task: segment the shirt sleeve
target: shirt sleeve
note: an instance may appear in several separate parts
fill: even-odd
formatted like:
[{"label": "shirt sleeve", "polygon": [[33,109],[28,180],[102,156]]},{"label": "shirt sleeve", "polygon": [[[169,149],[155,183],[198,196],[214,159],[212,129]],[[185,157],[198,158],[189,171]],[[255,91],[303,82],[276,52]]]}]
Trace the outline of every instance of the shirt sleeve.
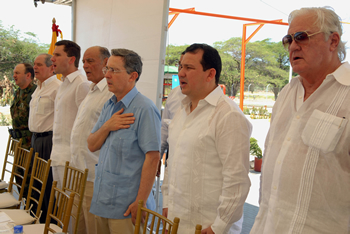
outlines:
[{"label": "shirt sleeve", "polygon": [[243,206],[249,191],[250,185],[250,180],[248,175],[249,171],[249,155],[250,141],[249,141],[252,129],[251,125],[244,115],[237,110],[233,110],[226,114],[222,113],[222,117],[218,122],[216,128],[217,129],[215,142],[219,157],[222,164],[222,175],[223,177],[222,192],[219,198],[219,205],[217,209],[217,216],[211,227],[215,233],[226,233],[234,223],[242,217],[243,211]]},{"label": "shirt sleeve", "polygon": [[79,107],[81,103],[87,95],[89,91],[89,83],[84,81],[85,82],[83,82],[77,86],[76,93],[76,104],[78,108],[79,108]]},{"label": "shirt sleeve", "polygon": [[162,117],[161,124],[161,149],[160,154],[161,152],[161,157],[168,148],[168,128],[170,119],[170,115],[168,105],[168,100],[165,105],[165,106]]},{"label": "shirt sleeve", "polygon": [[95,133],[98,129],[100,129],[102,125],[103,125],[105,121],[104,117],[106,116],[106,109],[108,105],[108,100],[104,105],[101,112],[99,117],[95,125],[91,131],[91,133]]},{"label": "shirt sleeve", "polygon": [[160,149],[161,135],[160,133],[161,123],[160,115],[158,110],[155,106],[151,105],[143,108],[142,113],[139,118],[140,118],[137,135],[138,133],[138,142],[141,149],[144,153],[145,154],[150,151],[159,151]]}]

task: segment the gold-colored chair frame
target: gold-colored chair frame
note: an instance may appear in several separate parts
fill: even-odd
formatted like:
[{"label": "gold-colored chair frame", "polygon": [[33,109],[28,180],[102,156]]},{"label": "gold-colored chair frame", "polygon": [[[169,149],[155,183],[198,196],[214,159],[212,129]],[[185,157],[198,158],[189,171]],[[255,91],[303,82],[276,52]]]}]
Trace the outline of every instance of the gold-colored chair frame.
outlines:
[{"label": "gold-colored chair frame", "polygon": [[[17,147],[15,153],[15,154],[11,176],[9,183],[8,190],[9,193],[13,195],[14,190],[13,188],[14,184],[18,189],[19,187],[19,195],[18,201],[21,202],[23,197],[24,189],[25,185],[28,175],[30,165],[32,156],[33,154],[33,147],[29,150],[25,149],[21,147]],[[15,176],[22,179],[22,183],[20,184],[16,181],[15,180]],[[20,206],[20,202],[17,206],[13,207],[0,207],[3,208],[19,208]],[[19,174],[17,169],[22,169],[24,173],[23,174],[23,175]]]},{"label": "gold-colored chair frame", "polygon": [[[50,227],[50,223],[51,219],[52,219],[56,220],[58,225],[62,228],[62,233],[67,233],[71,214],[74,200],[75,192],[71,192],[69,196],[67,193],[60,189],[56,187],[57,185],[57,181],[54,181],[53,184],[50,197],[48,212],[45,224],[44,233],[44,234],[48,234],[49,231],[53,233],[56,233],[56,231]],[[56,201],[55,199],[56,196]]]},{"label": "gold-colored chair frame", "polygon": [[202,226],[203,225],[198,224],[196,225],[195,234],[201,234]]},{"label": "gold-colored chair frame", "polygon": [[[39,157],[38,153],[35,153],[35,155],[33,167],[31,177],[26,204],[26,210],[29,210],[32,202],[37,204],[36,213],[31,212],[34,216],[36,221],[38,221],[40,217],[41,213],[41,208],[45,192],[47,181],[49,175],[51,163],[51,158],[47,161]],[[33,191],[39,194],[40,194],[39,199],[39,201],[32,196]],[[41,188],[40,190],[34,186],[34,181],[36,181],[41,184]]]},{"label": "gold-colored chair frame", "polygon": [[[12,173],[13,163],[15,155],[15,152],[17,147],[21,147],[22,143],[22,139],[18,140],[15,139],[10,136],[12,135],[9,135],[8,141],[5,154],[3,167],[1,177],[1,181],[4,181],[5,177],[5,172],[6,172],[10,174]],[[7,191],[7,187],[6,189],[2,189],[1,188],[0,193],[5,192]],[[11,165],[11,170],[7,168],[7,165]],[[10,160],[10,157],[12,157],[12,160]]]},{"label": "gold-colored chair frame", "polygon": [[75,224],[73,228],[73,234],[79,234],[77,233],[79,222],[79,218],[85,191],[86,184],[88,173],[88,169],[85,169],[84,171],[71,166],[69,166],[69,162],[67,160],[65,167],[62,189],[64,191],[75,192],[75,197],[76,195],[79,199],[79,203],[74,202],[73,207],[77,207],[76,208],[77,213],[73,212],[71,214],[72,218],[75,219]]},{"label": "gold-colored chair frame", "polygon": [[[151,215],[152,213],[152,217],[150,229],[150,233],[153,233],[153,231],[157,232],[158,234],[161,222],[163,222],[163,227],[162,234],[165,234],[165,231],[168,230],[168,234],[176,234],[178,230],[178,226],[180,221],[181,220],[177,217],[174,218],[174,222],[161,215],[156,212],[155,212],[144,207],[143,206],[143,202],[141,199],[138,204],[138,208],[135,225],[135,230],[134,234],[140,234],[142,212],[146,212],[146,215],[143,227],[143,234],[147,234],[147,225],[150,213]],[[158,218],[156,229],[154,230],[154,226],[156,217]]]}]

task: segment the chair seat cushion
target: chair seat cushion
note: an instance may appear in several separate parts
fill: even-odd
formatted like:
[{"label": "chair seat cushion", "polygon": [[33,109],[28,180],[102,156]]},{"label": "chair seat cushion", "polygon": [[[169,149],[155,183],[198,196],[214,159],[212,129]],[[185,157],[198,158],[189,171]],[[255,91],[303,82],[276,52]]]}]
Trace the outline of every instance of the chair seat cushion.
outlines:
[{"label": "chair seat cushion", "polygon": [[[24,225],[23,227],[23,230],[25,234],[39,234],[44,233],[45,224],[32,224],[28,225]],[[50,224],[50,227],[57,232],[62,232],[62,230],[59,226],[52,224]]]},{"label": "chair seat cushion", "polygon": [[0,184],[0,189],[4,189],[8,187],[8,183],[4,182],[6,181],[1,181]]},{"label": "chair seat cushion", "polygon": [[0,212],[4,212],[5,213],[14,221],[15,225],[24,225],[33,223],[35,219],[25,210],[15,209],[2,209]]},{"label": "chair seat cushion", "polygon": [[8,193],[1,193],[0,196],[0,208],[5,208],[15,206],[21,203],[12,195],[13,194],[6,192]]}]

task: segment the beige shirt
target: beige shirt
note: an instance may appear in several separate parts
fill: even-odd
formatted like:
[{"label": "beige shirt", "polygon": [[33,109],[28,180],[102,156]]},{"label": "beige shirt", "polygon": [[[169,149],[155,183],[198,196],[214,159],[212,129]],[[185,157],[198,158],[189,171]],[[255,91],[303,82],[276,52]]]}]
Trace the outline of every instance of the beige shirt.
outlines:
[{"label": "beige shirt", "polygon": [[57,91],[62,82],[57,79],[55,74],[47,79],[41,85],[38,85],[32,96],[30,103],[29,118],[28,122],[29,130],[32,132],[40,133],[54,130],[53,129],[54,113],[54,103]]},{"label": "beige shirt", "polygon": [[89,168],[88,181],[94,182],[95,176],[95,166],[98,162],[99,153],[100,151],[91,152],[88,148],[87,139],[96,123],[100,115],[102,109],[106,101],[112,97],[113,93],[109,92],[106,79],[105,78],[95,85],[93,82],[90,86],[90,90],[88,94],[79,107],[77,115],[74,123],[72,132],[71,137],[71,165],[82,170]]},{"label": "beige shirt", "polygon": [[79,70],[72,73],[67,76],[68,77],[63,77],[63,82],[59,88],[56,96],[55,103],[54,119],[53,130],[53,146],[51,156],[52,166],[64,166],[66,161],[70,161],[71,155],[70,147],[71,133],[75,118],[79,107],[81,103],[86,96],[89,90],[89,85],[90,85],[87,81],[86,77],[81,74]]}]

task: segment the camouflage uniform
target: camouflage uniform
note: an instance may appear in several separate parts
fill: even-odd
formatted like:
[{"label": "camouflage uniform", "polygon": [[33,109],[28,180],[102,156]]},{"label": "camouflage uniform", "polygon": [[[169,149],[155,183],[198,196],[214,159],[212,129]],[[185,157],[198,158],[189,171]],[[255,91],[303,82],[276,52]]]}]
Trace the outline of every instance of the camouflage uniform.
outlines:
[{"label": "camouflage uniform", "polygon": [[[12,124],[15,136],[21,136],[22,140],[22,147],[30,150],[32,133],[30,132],[28,127],[29,111],[29,104],[31,100],[31,97],[37,86],[31,82],[27,88],[23,89],[23,90],[19,88],[15,91],[14,95],[14,99],[10,109],[12,120]],[[33,162],[33,158],[32,158],[30,167],[28,171],[28,174],[24,190],[23,197],[26,198],[27,196],[29,184],[30,182],[31,170]],[[21,184],[21,178],[16,177],[16,182]],[[23,171],[17,171],[17,173],[23,174]],[[20,137],[15,138],[20,139]]]},{"label": "camouflage uniform", "polygon": [[14,99],[10,109],[12,120],[12,124],[13,128],[16,132],[17,134],[19,131],[22,136],[22,147],[28,149],[30,148],[31,144],[31,138],[32,134],[29,130],[28,128],[29,110],[29,105],[31,98],[32,94],[35,90],[37,86],[32,83],[30,83],[27,88],[26,88],[22,90],[19,88],[15,91],[14,95]]}]

